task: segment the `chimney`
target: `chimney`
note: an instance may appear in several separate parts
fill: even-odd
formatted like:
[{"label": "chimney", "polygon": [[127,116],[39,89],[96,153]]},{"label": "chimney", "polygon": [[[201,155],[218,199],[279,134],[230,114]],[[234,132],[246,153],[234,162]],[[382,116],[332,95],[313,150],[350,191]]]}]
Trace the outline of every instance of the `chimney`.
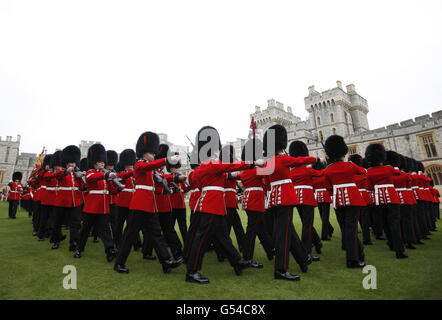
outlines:
[{"label": "chimney", "polygon": [[351,94],[349,93],[353,93],[357,92],[355,90],[355,86],[354,84],[350,84],[346,86],[347,92],[347,93]]},{"label": "chimney", "polygon": [[255,113],[260,113],[261,112],[261,108],[259,106],[255,106]]},{"label": "chimney", "polygon": [[337,82],[336,80],[337,87],[341,89],[342,89],[342,82],[338,80]]},{"label": "chimney", "polygon": [[309,91],[309,95],[311,95],[315,93],[316,91],[315,90],[315,86],[313,85],[308,88]]}]

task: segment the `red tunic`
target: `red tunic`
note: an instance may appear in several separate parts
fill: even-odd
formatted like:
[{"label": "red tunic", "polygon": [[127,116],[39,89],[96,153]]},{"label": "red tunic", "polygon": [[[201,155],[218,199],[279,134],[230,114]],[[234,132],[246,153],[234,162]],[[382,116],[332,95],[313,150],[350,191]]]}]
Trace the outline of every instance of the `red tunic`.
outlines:
[{"label": "red tunic", "polygon": [[411,185],[412,185],[412,189],[414,193],[416,200],[419,200],[426,201],[426,195],[424,191],[423,193],[423,181],[421,176],[415,173],[412,173],[411,176],[412,180]]},{"label": "red tunic", "polygon": [[[164,188],[162,184],[155,181],[155,198],[157,210],[158,213],[165,212],[163,213],[171,212],[172,210],[171,202],[169,194],[163,194],[163,192]],[[162,177],[168,181],[172,180],[173,179],[173,175],[167,174],[163,174],[161,170],[157,170],[157,171]]]},{"label": "red tunic", "polygon": [[349,162],[337,161],[327,167],[324,173],[330,184],[333,185],[333,204],[334,208],[349,206],[365,206],[366,203],[361,195],[357,186],[356,185],[356,175],[365,175],[366,170],[353,163]]},{"label": "red tunic", "polygon": [[306,166],[301,166],[291,169],[291,178],[293,183],[295,187],[296,194],[299,200],[300,204],[312,206],[317,206],[317,202],[313,190],[313,177],[318,177],[323,175],[323,172],[315,170],[311,168],[307,168]]},{"label": "red tunic", "polygon": [[23,186],[21,183],[11,182],[9,184],[10,190],[8,194],[8,200],[20,200],[21,194],[23,191]]},{"label": "red tunic", "polygon": [[54,174],[58,182],[57,192],[57,196],[53,204],[58,207],[79,207],[82,203],[82,197],[80,187],[83,183],[81,179],[76,179],[73,172],[67,175],[64,174],[64,170],[59,170]]},{"label": "red tunic", "polygon": [[269,196],[268,205],[269,208],[276,206],[294,206],[300,204],[292,181],[290,168],[303,165],[315,163],[317,158],[311,157],[299,157],[295,158],[287,155],[277,155],[267,161],[263,169],[258,169],[258,174],[263,175],[268,175],[268,181],[271,188]]},{"label": "red tunic", "polygon": [[110,212],[109,203],[110,198],[109,193],[115,193],[116,189],[113,183],[108,183],[105,179],[105,173],[100,171],[94,170],[89,170],[86,174],[86,181],[88,192],[85,201],[83,212],[87,213],[100,214],[107,214]]},{"label": "red tunic", "polygon": [[318,171],[322,173],[321,175],[316,177],[312,177],[312,185],[315,191],[315,198],[318,203],[332,203],[332,200],[330,196],[330,192],[332,192],[333,188],[328,181],[324,174],[325,170],[320,170]]},{"label": "red tunic", "polygon": [[244,193],[242,199],[242,208],[245,210],[259,212],[265,212],[265,193],[263,187],[263,177],[258,175],[257,174],[257,167],[252,169],[243,171],[238,177],[241,180],[244,187]]},{"label": "red tunic", "polygon": [[220,215],[226,215],[226,206],[224,198],[225,192],[224,193],[225,179],[224,173],[243,170],[250,168],[250,162],[241,162],[225,163],[215,160],[208,160],[201,164],[198,171],[194,171],[194,175],[198,181],[202,192],[197,207],[197,211],[205,213]]},{"label": "red tunic", "polygon": [[430,186],[430,191],[432,192],[433,198],[433,202],[436,203],[440,203],[439,197],[440,199],[440,194],[438,190]]},{"label": "red tunic", "polygon": [[191,190],[190,189],[191,194],[189,200],[189,206],[191,210],[192,214],[195,210],[196,206],[201,195],[201,190],[199,187],[198,182],[195,178],[195,177],[194,173],[200,168],[198,167],[193,170],[195,171],[190,172],[188,176],[188,180]]},{"label": "red tunic", "polygon": [[375,193],[375,205],[388,204],[401,204],[400,200],[393,183],[393,176],[397,176],[402,175],[400,171],[390,166],[377,166],[370,168],[367,172],[367,177],[370,183],[373,185]]},{"label": "red tunic", "polygon": [[224,174],[225,181],[224,185],[225,191],[225,198],[226,208],[238,208],[237,204],[236,191],[237,193],[236,179],[229,179],[227,178],[227,174],[228,173]]},{"label": "red tunic", "polygon": [[401,171],[401,175],[393,176],[393,183],[396,189],[399,198],[402,205],[412,205],[417,203],[411,188],[411,180],[412,180],[409,175]]},{"label": "red tunic", "polygon": [[153,213],[157,212],[156,210],[154,192],[153,170],[160,168],[166,164],[166,159],[162,158],[151,162],[144,160],[137,161],[134,167],[134,175],[136,183],[135,192],[132,198],[129,209],[143,211],[149,213]]},{"label": "red tunic", "polygon": [[43,174],[42,181],[43,181],[45,186],[45,190],[41,198],[41,204],[44,205],[48,205],[52,206],[55,204],[55,200],[57,196],[57,191],[58,181],[55,176],[55,175],[52,171],[48,171]]},{"label": "red tunic", "polygon": [[133,170],[129,170],[131,171],[125,171],[118,173],[118,178],[122,179],[121,183],[126,186],[125,187],[119,194],[118,200],[117,202],[117,206],[122,207],[129,208],[135,189],[133,175]]}]

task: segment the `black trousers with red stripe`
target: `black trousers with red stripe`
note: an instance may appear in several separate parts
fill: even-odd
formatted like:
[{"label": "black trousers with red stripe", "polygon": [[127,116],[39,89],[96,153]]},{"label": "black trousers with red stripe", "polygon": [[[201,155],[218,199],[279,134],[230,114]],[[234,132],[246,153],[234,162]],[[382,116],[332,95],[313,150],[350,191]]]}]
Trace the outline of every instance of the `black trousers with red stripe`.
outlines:
[{"label": "black trousers with red stripe", "polygon": [[187,236],[187,222],[186,215],[187,211],[186,208],[181,208],[183,209],[177,208],[173,208],[172,210],[173,224],[175,225],[176,222],[178,222],[179,229],[184,243],[185,240]]},{"label": "black trousers with red stripe", "polygon": [[358,222],[360,211],[360,206],[347,206],[345,207],[340,207],[335,209],[336,214],[339,224],[341,228],[342,236],[344,240],[344,245],[346,252],[346,257],[347,261],[363,261],[365,257],[364,254],[363,246],[358,237]]},{"label": "black trousers with red stripe", "polygon": [[302,234],[301,238],[305,248],[307,249],[308,253],[312,253],[312,245],[318,246],[321,242],[316,230],[313,225],[314,221],[314,206],[306,205],[297,205],[296,207],[300,216],[302,223]]},{"label": "black trousers with red stripe", "polygon": [[162,234],[161,227],[158,218],[158,214],[145,212],[143,211],[135,210],[128,216],[128,221],[115,262],[117,264],[125,264],[130,252],[132,246],[135,242],[138,236],[139,238],[139,231],[144,228],[151,238],[160,263],[166,260],[170,259],[169,247],[165,239]]},{"label": "black trousers with red stripe", "polygon": [[182,245],[177,234],[175,230],[173,217],[172,216],[172,212],[159,212],[158,215],[160,225],[165,239],[167,243],[171,249],[173,256],[176,259],[182,257]]},{"label": "black trousers with red stripe", "polygon": [[199,212],[196,211],[196,212],[190,214],[190,222],[189,227],[186,238],[184,242],[184,244],[183,257],[187,260],[189,256],[191,247],[194,240],[195,235],[196,231],[196,227],[198,226],[199,220]]},{"label": "black trousers with red stripe", "polygon": [[265,225],[265,220],[263,212],[250,211],[246,210],[248,218],[247,228],[246,229],[245,240],[242,253],[245,260],[253,260],[256,236],[258,237],[266,253],[269,255],[271,254],[273,247],[273,242],[270,235],[267,232]]},{"label": "black trousers with red stripe", "polygon": [[233,227],[237,242],[239,251],[242,251],[242,247],[244,242],[245,236],[245,234],[243,226],[237,210],[236,208],[227,208],[227,216],[226,214],[228,231],[229,235],[232,227]]},{"label": "black trousers with red stripe", "polygon": [[274,228],[273,237],[276,251],[275,260],[275,271],[286,272],[289,266],[290,251],[294,256],[296,261],[300,264],[304,264],[307,259],[307,251],[300,240],[293,225],[293,206],[278,206],[271,209],[274,220]]},{"label": "black trousers with red stripe", "polygon": [[201,269],[203,257],[211,241],[216,242],[216,244],[222,251],[232,266],[241,260],[241,256],[235,248],[229,235],[225,216],[200,212],[195,219],[195,231],[187,259],[187,272],[192,273]]},{"label": "black trousers with red stripe", "polygon": [[400,218],[399,204],[382,204],[375,207],[375,211],[379,213],[380,216],[382,216],[385,233],[390,244],[397,253],[401,253],[404,252],[404,247],[401,235]]},{"label": "black trousers with red stripe", "polygon": [[[123,231],[124,223],[126,222],[129,215],[131,211],[128,207],[122,207],[118,206],[116,223],[114,237],[114,242],[117,248],[119,248]],[[135,243],[141,245],[142,243],[138,233],[138,236]]]}]

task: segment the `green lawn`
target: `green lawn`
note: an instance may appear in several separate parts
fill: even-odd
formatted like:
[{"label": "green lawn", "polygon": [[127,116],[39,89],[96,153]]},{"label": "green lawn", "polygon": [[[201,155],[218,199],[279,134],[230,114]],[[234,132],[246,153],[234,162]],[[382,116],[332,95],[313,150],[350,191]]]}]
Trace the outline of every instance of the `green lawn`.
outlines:
[{"label": "green lawn", "polygon": [[[336,231],[332,241],[324,243],[321,261],[312,264],[307,274],[301,274],[299,268],[292,257],[290,261],[290,272],[302,275],[300,282],[277,281],[273,279],[273,261],[268,261],[261,245],[257,243],[255,256],[256,260],[264,263],[264,270],[246,269],[241,277],[236,276],[228,262],[218,263],[214,252],[208,252],[205,256],[202,273],[210,279],[211,283],[205,286],[185,283],[185,265],[173,270],[171,274],[163,274],[159,262],[142,260],[141,252],[131,252],[127,264],[130,269],[130,274],[117,274],[113,269],[113,264],[106,261],[102,244],[89,241],[82,259],[74,259],[67,248],[67,241],[63,242],[59,250],[51,250],[49,241],[39,242],[32,235],[32,226],[25,210],[19,210],[16,221],[7,218],[7,203],[1,202],[0,207],[0,299],[234,299],[442,299],[442,231],[435,232],[432,237],[416,250],[408,250],[409,259],[397,260],[393,252],[388,250],[384,241],[376,241],[374,246],[365,246],[366,260],[367,264],[374,265],[377,270],[377,290],[365,290],[361,284],[365,276],[360,269],[346,269],[345,264],[345,254],[340,248],[340,232],[333,212],[331,213],[333,225]],[[75,265],[78,277],[77,290],[67,290],[63,288],[62,281],[65,276],[62,272],[64,265]],[[301,230],[299,217],[296,211],[294,220],[298,235]],[[320,230],[320,218],[317,212],[314,220],[318,231]],[[244,222],[245,214],[240,212]]]}]

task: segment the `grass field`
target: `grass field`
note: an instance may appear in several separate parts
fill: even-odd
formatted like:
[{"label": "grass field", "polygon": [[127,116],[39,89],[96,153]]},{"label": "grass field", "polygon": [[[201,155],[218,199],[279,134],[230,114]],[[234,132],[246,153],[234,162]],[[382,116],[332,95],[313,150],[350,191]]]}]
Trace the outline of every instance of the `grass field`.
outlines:
[{"label": "grass field", "polygon": [[[332,241],[325,242],[320,262],[312,263],[307,274],[302,274],[292,256],[290,262],[290,272],[301,275],[301,281],[295,282],[278,281],[273,279],[273,261],[268,261],[261,245],[257,242],[255,260],[265,263],[263,269],[246,269],[241,277],[236,276],[228,262],[219,263],[214,252],[208,252],[205,257],[202,272],[212,282],[208,285],[198,285],[185,282],[185,265],[173,270],[171,274],[163,274],[159,262],[143,260],[140,252],[131,252],[127,264],[130,269],[130,274],[117,274],[113,269],[113,264],[106,261],[102,243],[93,243],[90,238],[82,259],[74,259],[68,249],[68,242],[64,241],[59,250],[51,250],[49,241],[39,242],[32,235],[32,225],[24,209],[19,211],[15,220],[7,219],[7,203],[1,202],[0,209],[0,299],[192,299],[229,299],[373,299],[442,299],[442,229],[438,220],[440,230],[416,250],[408,250],[409,259],[397,260],[393,252],[388,250],[385,241],[376,241],[373,246],[365,246],[366,263],[375,266],[377,271],[377,290],[367,290],[363,288],[362,281],[365,276],[360,269],[346,269],[345,264],[345,254],[340,248],[340,233],[333,211],[331,215],[332,223],[336,230]],[[74,265],[77,270],[77,290],[65,290],[62,285],[63,279],[66,275],[62,273],[64,265]],[[299,235],[301,223],[296,211],[293,217],[296,229]],[[320,216],[316,211],[315,224],[320,231]],[[241,211],[240,215],[245,223],[245,213]],[[233,233],[232,238],[236,246]]]}]

